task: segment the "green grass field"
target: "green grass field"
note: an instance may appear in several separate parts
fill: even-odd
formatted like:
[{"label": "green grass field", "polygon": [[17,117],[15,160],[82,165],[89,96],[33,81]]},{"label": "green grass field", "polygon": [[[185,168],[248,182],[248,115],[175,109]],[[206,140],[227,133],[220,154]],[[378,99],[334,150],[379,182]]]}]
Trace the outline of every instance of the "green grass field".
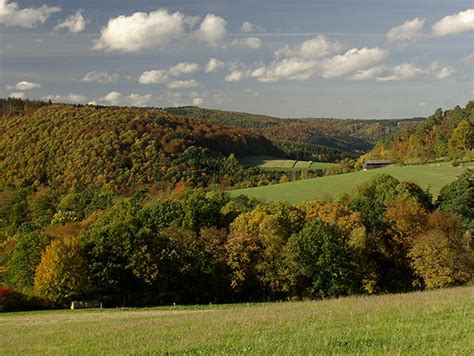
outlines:
[{"label": "green grass field", "polygon": [[365,297],[351,297],[325,301],[309,302],[249,304],[168,308],[40,311],[0,314],[1,331],[0,336],[1,354],[129,354],[133,353],[162,354],[279,354],[284,355],[315,354],[414,354],[472,355],[474,351],[474,287],[466,287],[405,294]]},{"label": "green grass field", "polygon": [[339,164],[322,162],[304,161],[300,161],[287,159],[283,159],[275,158],[271,156],[249,156],[247,157],[241,157],[240,161],[244,166],[249,167],[258,167],[262,169],[272,170],[289,171],[295,170],[298,171],[310,169],[324,169],[336,166]]},{"label": "green grass field", "polygon": [[[414,181],[424,188],[429,187],[434,196],[437,196],[441,188],[445,185],[453,181],[466,169],[462,167],[453,167],[447,164],[430,164],[432,165],[410,166],[394,166],[371,170],[331,176],[322,177],[266,186],[252,188],[233,190],[229,191],[232,196],[242,195],[246,195],[268,201],[275,200],[286,200],[292,203],[297,203],[301,201],[332,197],[341,192],[350,192],[359,184],[368,180],[372,177],[378,174],[383,173],[389,174],[402,181]],[[471,162],[470,167],[474,166]]]}]

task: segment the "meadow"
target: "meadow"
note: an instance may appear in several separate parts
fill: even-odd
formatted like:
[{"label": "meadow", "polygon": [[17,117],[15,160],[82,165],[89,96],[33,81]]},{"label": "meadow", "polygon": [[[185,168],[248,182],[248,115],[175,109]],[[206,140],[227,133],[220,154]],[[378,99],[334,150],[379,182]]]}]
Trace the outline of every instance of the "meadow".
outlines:
[{"label": "meadow", "polygon": [[320,162],[308,161],[301,161],[297,160],[276,158],[271,156],[248,156],[239,158],[240,162],[247,167],[257,167],[266,170],[291,171],[298,171],[312,169],[314,170],[331,168],[339,165],[335,163]]},{"label": "meadow", "polygon": [[[442,163],[438,164],[421,165],[403,166],[392,166],[383,168],[337,175],[321,177],[285,183],[245,189],[231,190],[230,192],[231,196],[245,195],[261,199],[266,201],[279,200],[285,200],[295,204],[305,200],[322,199],[335,196],[339,193],[345,192],[349,193],[358,185],[368,180],[375,175],[383,173],[388,174],[402,181],[410,181],[415,182],[425,189],[429,187],[432,194],[435,198],[443,186],[452,182],[464,171],[465,167],[453,167],[447,163]],[[473,167],[472,162],[468,167]]]},{"label": "meadow", "polygon": [[183,307],[165,307],[142,309],[110,309],[68,310],[7,313],[0,314],[2,354],[115,354],[148,353],[234,354],[238,353],[261,354],[412,354],[447,354],[472,355],[474,348],[474,286],[401,294],[353,297],[319,301],[197,306]]}]

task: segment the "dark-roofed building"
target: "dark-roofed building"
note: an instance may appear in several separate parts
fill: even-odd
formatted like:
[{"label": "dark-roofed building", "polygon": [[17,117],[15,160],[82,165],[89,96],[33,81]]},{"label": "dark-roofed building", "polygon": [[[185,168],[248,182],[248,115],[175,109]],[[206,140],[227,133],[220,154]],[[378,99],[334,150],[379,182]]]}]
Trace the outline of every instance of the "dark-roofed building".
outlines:
[{"label": "dark-roofed building", "polygon": [[391,162],[387,160],[366,160],[363,165],[363,169],[366,170],[380,168],[388,166],[392,163]]}]

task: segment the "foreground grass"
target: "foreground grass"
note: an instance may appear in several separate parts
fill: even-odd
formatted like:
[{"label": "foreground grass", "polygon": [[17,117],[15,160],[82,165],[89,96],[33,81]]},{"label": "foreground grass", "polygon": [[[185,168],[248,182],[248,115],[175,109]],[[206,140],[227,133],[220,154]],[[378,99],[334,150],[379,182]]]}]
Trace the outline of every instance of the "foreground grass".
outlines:
[{"label": "foreground grass", "polygon": [[313,302],[252,304],[177,308],[54,311],[19,313],[7,313],[0,315],[0,342],[2,354],[24,353],[65,354],[191,353],[312,354],[344,353],[373,354],[445,354],[472,355],[474,351],[474,286],[435,291],[370,297],[353,297]]},{"label": "foreground grass", "polygon": [[[378,174],[383,173],[389,174],[402,181],[412,181],[418,183],[421,187],[426,188],[430,187],[430,191],[436,197],[443,186],[455,180],[464,171],[465,167],[453,167],[447,164],[433,164],[429,165],[404,166],[398,167],[394,166],[371,170],[338,175],[303,180],[292,182],[252,188],[234,190],[230,191],[231,196],[246,195],[265,200],[286,200],[292,203],[298,203],[305,200],[321,199],[327,197],[333,197],[339,193],[344,192],[350,192],[359,184],[368,180],[372,177]],[[471,162],[470,167],[473,166]]]}]

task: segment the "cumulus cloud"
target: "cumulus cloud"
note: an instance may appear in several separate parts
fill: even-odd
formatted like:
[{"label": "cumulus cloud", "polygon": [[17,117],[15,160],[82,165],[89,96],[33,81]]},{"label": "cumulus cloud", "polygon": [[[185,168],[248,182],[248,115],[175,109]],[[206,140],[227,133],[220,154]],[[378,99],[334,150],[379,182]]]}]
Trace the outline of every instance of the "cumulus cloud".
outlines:
[{"label": "cumulus cloud", "polygon": [[227,24],[226,20],[221,17],[209,14],[205,17],[196,31],[192,31],[193,27],[197,24],[198,20],[196,17],[186,16],[180,12],[170,13],[166,10],[161,9],[149,13],[137,12],[129,16],[120,16],[110,19],[105,27],[101,28],[101,36],[95,43],[94,49],[110,51],[131,52],[136,52],[163,48],[174,42],[188,38],[204,42],[211,46],[215,46],[220,41],[224,38],[227,32],[226,28]]},{"label": "cumulus cloud", "polygon": [[432,34],[436,37],[446,36],[449,35],[460,34],[474,30],[474,9],[468,9],[455,14],[456,15],[447,16],[443,18],[432,26]]},{"label": "cumulus cloud", "polygon": [[71,93],[66,95],[56,94],[49,95],[42,97],[42,100],[46,100],[44,101],[50,100],[55,102],[76,103],[81,103],[87,101],[86,97],[80,94]]},{"label": "cumulus cloud", "polygon": [[87,73],[86,73],[84,77],[80,80],[84,82],[106,83],[112,83],[117,81],[120,79],[120,75],[115,73],[101,72],[92,71]]},{"label": "cumulus cloud", "polygon": [[373,79],[382,74],[386,71],[386,66],[377,66],[370,68],[356,71],[356,72],[351,75],[349,79],[357,81],[368,80]]},{"label": "cumulus cloud", "polygon": [[208,14],[204,19],[201,24],[199,29],[195,32],[195,36],[202,41],[207,42],[210,46],[214,46],[222,40],[226,36],[227,30],[227,21],[221,17],[212,14]]},{"label": "cumulus cloud", "polygon": [[387,39],[392,42],[399,42],[412,41],[417,39],[423,36],[422,31],[425,22],[425,18],[416,18],[405,22],[399,26],[391,28],[387,33]]},{"label": "cumulus cloud", "polygon": [[83,10],[78,10],[75,14],[68,17],[64,20],[60,22],[54,27],[53,31],[67,30],[68,31],[74,33],[78,33],[82,32],[85,28],[86,24],[86,20],[85,19],[82,15]]},{"label": "cumulus cloud", "polygon": [[318,62],[313,60],[309,60],[298,58],[288,58],[280,61],[277,61],[267,66],[262,66],[257,68],[251,72],[250,76],[263,83],[275,82],[283,79],[290,80],[307,80],[317,73]]},{"label": "cumulus cloud", "polygon": [[388,81],[415,80],[423,80],[436,79],[440,80],[445,79],[451,76],[455,73],[455,69],[450,66],[441,66],[438,62],[433,62],[430,67],[424,68],[419,67],[414,64],[410,63],[403,63],[388,69],[384,74],[377,77],[377,81],[387,82]]},{"label": "cumulus cloud", "polygon": [[16,2],[9,2],[6,0],[0,0],[0,24],[7,26],[15,26],[27,28],[32,28],[43,23],[53,14],[61,11],[61,7],[44,5],[34,8],[26,8],[20,9]]},{"label": "cumulus cloud", "polygon": [[197,72],[199,68],[198,64],[194,63],[193,63],[181,62],[183,63],[179,63],[172,67],[168,69],[168,74],[172,76],[178,76],[182,74],[191,74]]},{"label": "cumulus cloud", "polygon": [[441,79],[439,80],[445,79],[451,77],[454,73],[455,75],[456,71],[453,67],[449,66],[448,66],[438,69],[440,70],[436,73],[435,74],[437,79]]},{"label": "cumulus cloud", "polygon": [[11,98],[23,99],[23,100],[27,98],[25,94],[21,92],[13,92],[11,93],[10,93],[8,97]]},{"label": "cumulus cloud", "polygon": [[210,58],[206,66],[206,70],[205,68],[206,73],[211,73],[216,71],[221,68],[225,67],[225,63],[216,59],[217,58]]},{"label": "cumulus cloud", "polygon": [[332,41],[324,35],[320,35],[308,40],[303,42],[296,47],[291,47],[287,45],[279,49],[275,53],[276,58],[288,57],[313,58],[322,58],[332,54],[336,53],[342,49],[342,45],[336,41]]},{"label": "cumulus cloud", "polygon": [[41,85],[38,83],[31,82],[27,81],[21,81],[13,85],[6,85],[6,88],[10,90],[18,90],[22,91],[29,90],[36,88],[39,88]]},{"label": "cumulus cloud", "polygon": [[469,54],[465,56],[464,55],[463,61],[466,63],[470,63],[474,62],[474,53],[470,53],[472,54]]},{"label": "cumulus cloud", "polygon": [[126,98],[128,103],[133,106],[145,106],[151,99],[152,95],[150,94],[142,94],[132,93]]},{"label": "cumulus cloud", "polygon": [[122,94],[116,91],[112,91],[105,95],[104,97],[100,98],[100,100],[104,101],[110,104],[111,105],[118,105],[121,103],[122,95]]},{"label": "cumulus cloud", "polygon": [[178,85],[187,85],[183,83],[187,82],[189,86],[191,81],[176,81],[171,78],[174,77],[178,77],[182,75],[191,74],[197,72],[199,69],[199,65],[195,63],[181,62],[167,69],[159,69],[155,70],[145,71],[140,75],[139,79],[139,83],[144,84],[166,84],[170,85],[171,82],[175,82],[171,86]]},{"label": "cumulus cloud", "polygon": [[389,56],[387,51],[377,48],[364,48],[360,49],[354,48],[344,54],[322,59],[316,59],[296,57],[286,58],[272,62],[271,64],[258,67],[252,70],[249,76],[255,78],[259,81],[264,83],[275,82],[281,80],[307,80],[318,75],[325,78],[343,77],[358,72],[355,76],[359,80],[373,74],[362,71],[380,63]]},{"label": "cumulus cloud", "polygon": [[242,23],[241,30],[241,32],[245,33],[258,32],[263,32],[264,30],[265,29],[261,26],[250,22],[245,21],[247,22]]},{"label": "cumulus cloud", "polygon": [[144,71],[140,76],[139,79],[139,83],[144,84],[164,84],[169,80],[169,76],[166,70],[152,70],[148,71]]},{"label": "cumulus cloud", "polygon": [[192,101],[193,105],[198,106],[202,105],[204,101],[204,99],[199,97],[196,97],[195,99],[194,97]]},{"label": "cumulus cloud", "polygon": [[165,85],[170,89],[187,89],[199,86],[199,84],[197,81],[193,80],[174,80],[170,82]]},{"label": "cumulus cloud", "polygon": [[244,38],[239,38],[235,39],[232,41],[232,45],[242,47],[247,47],[253,49],[258,49],[262,47],[262,41],[260,38],[256,37],[246,37]]},{"label": "cumulus cloud", "polygon": [[352,73],[372,66],[384,60],[388,57],[388,51],[376,47],[374,48],[367,48],[365,47],[361,49],[354,48],[349,50],[344,54],[335,56],[325,61],[322,68],[322,76],[326,78],[339,77],[347,75]]},{"label": "cumulus cloud", "polygon": [[137,12],[129,16],[120,16],[109,20],[107,25],[101,31],[101,36],[95,45],[96,49],[127,52],[137,52],[146,49],[153,49],[165,47],[171,42],[179,39],[184,36],[185,16],[179,12],[171,14],[165,10],[160,10],[148,13]]},{"label": "cumulus cloud", "polygon": [[242,70],[234,70],[226,76],[224,80],[227,82],[236,82],[240,81],[246,77],[246,73]]}]

